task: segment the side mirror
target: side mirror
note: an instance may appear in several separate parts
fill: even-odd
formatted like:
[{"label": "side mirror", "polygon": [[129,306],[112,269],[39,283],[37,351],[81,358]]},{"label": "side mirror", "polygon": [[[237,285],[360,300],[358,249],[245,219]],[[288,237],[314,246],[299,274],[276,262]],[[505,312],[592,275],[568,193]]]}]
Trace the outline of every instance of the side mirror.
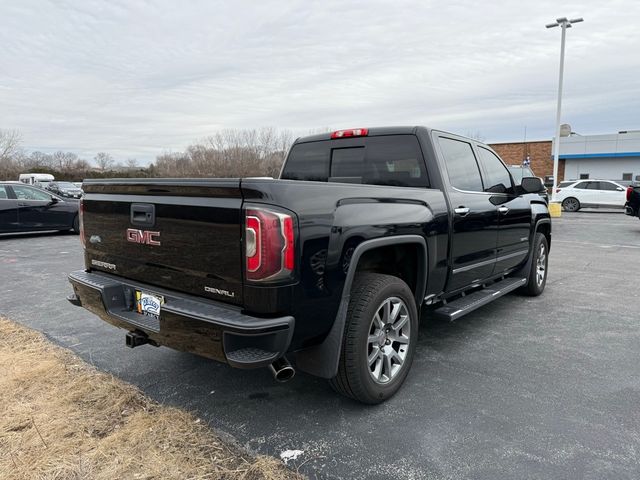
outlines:
[{"label": "side mirror", "polygon": [[617,187],[616,190],[619,191],[625,191],[625,189],[621,187]]},{"label": "side mirror", "polygon": [[52,195],[51,198],[51,203],[54,204],[59,202],[60,200],[56,197]]},{"label": "side mirror", "polygon": [[526,193],[538,193],[542,192],[546,190],[543,183],[541,179],[537,177],[523,177],[521,182],[521,186],[522,190]]}]

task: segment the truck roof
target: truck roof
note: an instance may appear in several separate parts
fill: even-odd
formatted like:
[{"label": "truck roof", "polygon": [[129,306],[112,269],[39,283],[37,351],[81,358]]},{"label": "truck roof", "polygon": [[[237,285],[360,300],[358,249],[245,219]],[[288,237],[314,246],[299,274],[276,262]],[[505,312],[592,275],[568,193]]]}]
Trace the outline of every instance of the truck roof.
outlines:
[{"label": "truck roof", "polygon": [[[415,134],[418,129],[424,130],[428,133],[433,129],[422,126],[389,126],[387,127],[378,127],[368,128],[368,132],[367,136],[397,135],[406,134]],[[293,144],[326,140],[330,140],[332,131],[322,133],[301,137],[299,137]],[[354,129],[359,128],[366,128],[368,127],[353,127]]]}]

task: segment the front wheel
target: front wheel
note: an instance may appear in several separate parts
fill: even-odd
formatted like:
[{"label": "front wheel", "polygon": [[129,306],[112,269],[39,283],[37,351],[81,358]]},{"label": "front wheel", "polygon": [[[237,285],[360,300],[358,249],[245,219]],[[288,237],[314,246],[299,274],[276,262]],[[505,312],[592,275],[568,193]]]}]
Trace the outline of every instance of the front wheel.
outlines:
[{"label": "front wheel", "polygon": [[377,404],[393,396],[401,387],[408,373],[412,363],[418,334],[418,314],[413,294],[405,282],[395,276],[373,273],[366,273],[358,276],[354,283],[349,304],[337,376],[330,380],[330,384],[337,392],[366,404]]},{"label": "front wheel", "polygon": [[543,292],[546,284],[548,269],[548,243],[545,235],[539,232],[536,232],[534,242],[531,265],[529,272],[527,286],[523,287],[525,293],[531,296],[538,296]]}]

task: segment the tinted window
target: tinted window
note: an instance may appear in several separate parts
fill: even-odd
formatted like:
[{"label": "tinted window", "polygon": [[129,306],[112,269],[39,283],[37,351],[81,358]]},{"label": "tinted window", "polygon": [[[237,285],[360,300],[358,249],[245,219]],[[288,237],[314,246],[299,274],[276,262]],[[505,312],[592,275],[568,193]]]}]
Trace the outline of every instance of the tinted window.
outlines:
[{"label": "tinted window", "polygon": [[618,187],[618,186],[612,183],[608,182],[599,182],[600,184],[600,190],[616,191]]},{"label": "tinted window", "polygon": [[419,187],[429,187],[429,182],[424,162],[417,138],[413,135],[391,135],[322,141],[298,144],[293,147],[285,165],[281,178],[297,180],[351,182],[380,185]]},{"label": "tinted window", "polygon": [[363,147],[347,148],[333,149],[331,155],[331,168],[330,177],[362,177],[365,167],[364,163],[365,157],[365,148]]},{"label": "tinted window", "polygon": [[595,190],[599,190],[600,188],[600,182],[588,182],[587,189]]},{"label": "tinted window", "polygon": [[43,191],[33,188],[25,186],[17,185],[13,185],[12,187],[17,198],[21,200],[31,200],[50,201],[52,196]]},{"label": "tinted window", "polygon": [[281,177],[284,179],[314,181],[328,181],[329,171],[329,159],[330,151],[326,142],[313,142],[294,145],[290,152]]},{"label": "tinted window", "polygon": [[579,183],[572,188],[579,189],[587,189],[587,185],[591,182],[581,182]]},{"label": "tinted window", "polygon": [[558,186],[558,188],[563,188],[567,187],[572,184],[576,182],[572,181],[567,181],[565,182],[561,182]]},{"label": "tinted window", "polygon": [[0,185],[0,199],[7,199],[8,197],[8,195],[5,187]]},{"label": "tinted window", "polygon": [[510,175],[506,167],[498,157],[490,151],[481,147],[477,150],[479,151],[480,161],[484,170],[484,184],[486,192],[497,193],[503,193],[512,192],[512,184]]},{"label": "tinted window", "polygon": [[449,178],[451,185],[460,190],[473,191],[483,191],[483,187],[479,169],[471,145],[466,142],[440,137],[438,140],[444,157]]}]

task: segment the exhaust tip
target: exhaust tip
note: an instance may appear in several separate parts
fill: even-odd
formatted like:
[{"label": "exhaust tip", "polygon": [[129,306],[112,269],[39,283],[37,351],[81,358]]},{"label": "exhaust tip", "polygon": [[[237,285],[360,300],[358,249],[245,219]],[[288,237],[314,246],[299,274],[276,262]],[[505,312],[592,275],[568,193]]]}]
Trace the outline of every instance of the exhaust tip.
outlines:
[{"label": "exhaust tip", "polygon": [[295,370],[290,366],[281,369],[274,374],[274,377],[276,381],[281,382],[285,382],[291,380],[295,375]]},{"label": "exhaust tip", "polygon": [[292,379],[295,375],[295,370],[284,356],[270,364],[269,368],[275,380],[279,382],[286,382]]}]

